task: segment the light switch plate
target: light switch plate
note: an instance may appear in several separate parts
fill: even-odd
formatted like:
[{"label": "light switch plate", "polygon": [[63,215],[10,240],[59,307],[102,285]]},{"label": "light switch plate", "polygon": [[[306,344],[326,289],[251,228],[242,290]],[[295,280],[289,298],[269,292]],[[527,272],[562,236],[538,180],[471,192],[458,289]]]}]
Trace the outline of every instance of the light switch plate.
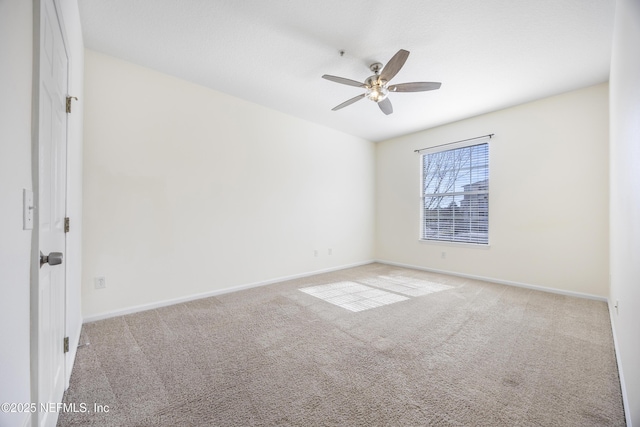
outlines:
[{"label": "light switch plate", "polygon": [[33,196],[33,192],[27,189],[23,189],[23,230],[33,230],[34,207]]}]

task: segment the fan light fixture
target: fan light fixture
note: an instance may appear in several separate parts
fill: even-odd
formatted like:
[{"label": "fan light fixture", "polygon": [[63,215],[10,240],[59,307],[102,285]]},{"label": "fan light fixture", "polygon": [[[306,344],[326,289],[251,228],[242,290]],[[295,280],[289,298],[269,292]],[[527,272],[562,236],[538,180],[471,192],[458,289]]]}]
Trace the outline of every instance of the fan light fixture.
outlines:
[{"label": "fan light fixture", "polygon": [[366,96],[371,100],[375,102],[379,102],[387,98],[389,92],[387,88],[383,86],[375,85],[367,90],[366,92]]}]

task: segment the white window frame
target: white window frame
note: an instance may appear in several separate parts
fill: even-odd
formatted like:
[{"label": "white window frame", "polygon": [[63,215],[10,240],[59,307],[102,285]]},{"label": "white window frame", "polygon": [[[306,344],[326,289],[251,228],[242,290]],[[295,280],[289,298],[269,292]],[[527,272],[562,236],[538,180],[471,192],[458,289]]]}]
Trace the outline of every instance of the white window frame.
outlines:
[{"label": "white window frame", "polygon": [[[490,169],[490,159],[489,161],[490,150],[489,143],[491,136],[484,137],[458,142],[421,150],[416,150],[420,155],[420,218],[419,241],[424,242],[443,244],[464,245],[471,245],[475,247],[488,247],[490,239],[489,217],[490,205],[489,173]],[[486,145],[487,153],[487,160],[486,164],[487,172],[487,177],[486,190],[477,191],[438,193],[442,196],[447,197],[470,195],[486,194],[487,202],[487,218],[486,223],[487,233],[485,241],[478,241],[478,238],[473,238],[470,232],[467,239],[456,237],[448,239],[440,235],[436,238],[428,238],[425,231],[426,221],[425,199],[428,197],[425,193],[425,171],[424,162],[426,156],[447,151],[451,151],[480,145]]]}]

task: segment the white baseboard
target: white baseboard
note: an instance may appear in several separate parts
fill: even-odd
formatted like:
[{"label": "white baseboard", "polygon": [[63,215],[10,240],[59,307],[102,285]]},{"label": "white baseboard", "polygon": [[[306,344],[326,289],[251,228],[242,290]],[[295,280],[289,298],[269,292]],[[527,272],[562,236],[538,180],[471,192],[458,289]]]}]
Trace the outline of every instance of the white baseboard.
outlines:
[{"label": "white baseboard", "polygon": [[214,290],[208,292],[190,295],[173,299],[150,303],[111,311],[85,317],[82,323],[87,323],[114,317],[153,309],[185,302],[224,294],[272,284],[285,281],[311,276],[324,273],[346,269],[373,263],[373,260],[367,260],[361,262],[303,273],[275,278],[264,281],[255,282],[227,288]]},{"label": "white baseboard", "polygon": [[614,314],[615,307],[612,306],[611,301],[608,301],[609,312],[615,351],[618,371],[621,389],[624,410],[626,422],[627,427],[632,427],[632,422],[630,410],[629,405],[629,401],[626,389],[626,384],[624,379],[623,370],[621,362],[616,331],[615,327]]},{"label": "white baseboard", "polygon": [[400,267],[408,268],[442,274],[478,280],[507,285],[553,293],[607,302],[607,298],[605,297],[589,294],[546,287],[511,281],[455,272],[435,269],[384,260],[374,260],[378,263]]}]

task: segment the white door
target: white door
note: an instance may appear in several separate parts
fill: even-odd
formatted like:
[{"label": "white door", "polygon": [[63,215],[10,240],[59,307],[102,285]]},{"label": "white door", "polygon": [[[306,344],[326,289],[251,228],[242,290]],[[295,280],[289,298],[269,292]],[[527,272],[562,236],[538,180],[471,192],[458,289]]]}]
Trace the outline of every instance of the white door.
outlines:
[{"label": "white door", "polygon": [[[48,263],[41,264],[39,272],[38,301],[38,326],[37,371],[38,403],[61,403],[64,390],[65,366],[63,343],[65,332],[65,265],[55,262],[61,257],[64,264],[65,246],[65,236],[64,232],[66,189],[66,150],[67,132],[66,117],[67,75],[68,61],[61,30],[53,0],[42,0],[40,8],[41,21],[40,48],[39,127],[39,147],[38,151],[39,173],[38,183],[39,187],[38,211],[39,217],[39,251],[48,258]],[[57,412],[39,411],[38,426],[56,426]]]}]

